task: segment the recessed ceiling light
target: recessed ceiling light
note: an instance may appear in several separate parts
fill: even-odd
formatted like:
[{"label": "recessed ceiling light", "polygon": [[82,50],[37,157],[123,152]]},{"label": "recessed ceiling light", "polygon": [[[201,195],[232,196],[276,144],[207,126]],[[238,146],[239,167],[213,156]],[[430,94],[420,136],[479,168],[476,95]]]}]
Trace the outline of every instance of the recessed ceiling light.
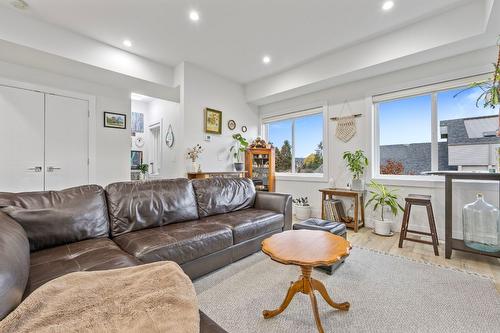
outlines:
[{"label": "recessed ceiling light", "polygon": [[200,17],[199,13],[196,11],[192,10],[191,12],[190,10],[189,16],[190,20],[194,21],[196,21],[194,22],[199,21]]},{"label": "recessed ceiling light", "polygon": [[387,11],[393,8],[394,6],[394,1],[387,1],[383,3],[382,8],[385,11]]},{"label": "recessed ceiling light", "polygon": [[132,46],[132,42],[130,40],[126,39],[124,40],[123,41],[123,45],[127,47],[131,47]]},{"label": "recessed ceiling light", "polygon": [[269,56],[265,56],[262,58],[262,62],[265,64],[269,64],[271,62],[271,58]]}]

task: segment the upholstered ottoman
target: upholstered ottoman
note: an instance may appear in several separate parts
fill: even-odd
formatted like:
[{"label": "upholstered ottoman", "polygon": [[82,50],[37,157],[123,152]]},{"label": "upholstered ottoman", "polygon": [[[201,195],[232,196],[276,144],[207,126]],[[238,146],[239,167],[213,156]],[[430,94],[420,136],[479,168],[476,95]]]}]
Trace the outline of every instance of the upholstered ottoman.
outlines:
[{"label": "upholstered ottoman", "polygon": [[[315,218],[311,218],[297,223],[293,225],[293,230],[299,230],[303,229],[312,230],[320,230],[324,231],[329,232],[347,239],[347,230],[345,224],[337,222]],[[342,258],[341,260],[334,264],[330,266],[321,266],[317,268],[326,272],[331,275],[340,265],[344,262],[345,258]]]}]

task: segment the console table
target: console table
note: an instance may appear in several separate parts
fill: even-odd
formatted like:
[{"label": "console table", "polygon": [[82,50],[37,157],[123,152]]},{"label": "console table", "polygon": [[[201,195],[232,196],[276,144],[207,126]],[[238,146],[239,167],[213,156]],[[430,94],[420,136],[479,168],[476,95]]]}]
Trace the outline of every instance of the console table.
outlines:
[{"label": "console table", "polygon": [[218,178],[245,178],[247,172],[245,171],[231,171],[227,172],[191,172],[187,173],[187,178],[190,179],[197,179]]},{"label": "console table", "polygon": [[436,172],[427,172],[424,174],[445,176],[445,258],[450,259],[453,250],[461,251],[476,254],[500,258],[500,252],[496,252],[494,253],[481,251],[470,248],[466,246],[463,240],[453,238],[452,234],[453,226],[452,216],[453,180],[467,180],[490,181],[498,181],[500,186],[500,173],[465,172],[453,171],[440,171]]},{"label": "console table", "polygon": [[365,225],[364,199],[365,191],[358,191],[349,189],[333,188],[327,188],[318,190],[322,193],[322,219],[325,219],[325,212],[324,201],[327,200],[332,199],[335,197],[346,197],[351,198],[354,202],[354,221],[350,223],[347,223],[343,221],[336,221],[338,222],[342,222],[346,224],[346,227],[353,228],[354,232],[357,232],[359,228]]}]

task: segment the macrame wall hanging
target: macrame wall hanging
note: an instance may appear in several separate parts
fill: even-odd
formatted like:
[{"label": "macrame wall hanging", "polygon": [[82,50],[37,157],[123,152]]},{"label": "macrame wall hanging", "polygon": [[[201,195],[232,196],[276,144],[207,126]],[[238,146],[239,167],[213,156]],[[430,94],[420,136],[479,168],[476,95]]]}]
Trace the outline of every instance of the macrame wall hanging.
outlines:
[{"label": "macrame wall hanging", "polygon": [[[336,137],[342,141],[347,143],[349,141],[355,136],[357,130],[356,125],[356,118],[361,117],[363,114],[352,114],[350,106],[347,99],[342,106],[341,110],[338,117],[331,118],[331,120],[337,121],[336,132]],[[349,112],[349,115],[344,115],[346,108]]]}]

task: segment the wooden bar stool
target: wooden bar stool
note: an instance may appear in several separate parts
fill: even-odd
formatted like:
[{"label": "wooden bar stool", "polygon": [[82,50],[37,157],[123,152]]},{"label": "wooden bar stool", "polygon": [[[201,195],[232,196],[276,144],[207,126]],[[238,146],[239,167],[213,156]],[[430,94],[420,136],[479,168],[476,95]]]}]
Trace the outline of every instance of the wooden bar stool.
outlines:
[{"label": "wooden bar stool", "polygon": [[[402,248],[404,239],[405,240],[416,242],[433,245],[435,255],[439,257],[438,247],[439,243],[438,240],[437,233],[430,195],[424,195],[410,194],[405,199],[405,209],[401,229],[399,243],[399,248]],[[430,233],[417,231],[408,229],[409,222],[411,209],[412,205],[425,206],[427,210],[427,213],[430,230]],[[431,236],[432,241],[428,241],[417,239],[407,237],[407,233],[419,234],[420,235]]]}]

